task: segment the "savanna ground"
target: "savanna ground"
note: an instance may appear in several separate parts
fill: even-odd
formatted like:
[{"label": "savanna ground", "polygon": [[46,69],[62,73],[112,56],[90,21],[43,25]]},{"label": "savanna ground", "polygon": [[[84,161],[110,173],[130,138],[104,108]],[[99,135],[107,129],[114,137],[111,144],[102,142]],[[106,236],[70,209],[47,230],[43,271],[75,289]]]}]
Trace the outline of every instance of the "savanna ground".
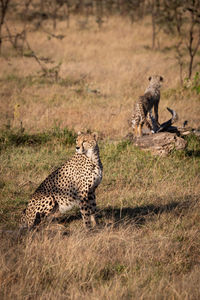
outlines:
[{"label": "savanna ground", "polygon": [[[148,75],[160,73],[164,78],[159,111],[161,122],[169,118],[166,106],[176,110],[179,115],[179,126],[187,119],[190,126],[196,128],[200,127],[200,103],[199,96],[191,85],[181,87],[179,83],[179,71],[173,50],[170,46],[171,41],[161,34],[159,38],[161,49],[151,51],[151,28],[148,18],[131,26],[128,20],[118,17],[111,17],[100,31],[92,19],[83,30],[80,26],[79,19],[74,17],[68,30],[64,22],[59,22],[55,34],[64,34],[65,38],[61,40],[52,37],[40,30],[30,32],[28,36],[29,43],[38,56],[48,58],[55,62],[47,64],[48,68],[60,64],[59,80],[55,81],[40,76],[40,68],[34,58],[27,54],[21,58],[8,44],[4,44],[0,61],[1,126],[0,187],[0,221],[1,231],[0,252],[0,280],[1,284],[0,299],[200,299],[200,233],[200,209],[199,205],[200,187],[200,141],[192,135],[188,140],[188,146],[184,151],[171,153],[170,156],[161,158],[139,150],[125,137],[131,130],[129,124],[133,103],[146,87]],[[38,231],[18,238],[16,234],[21,211],[25,208],[29,196],[49,173],[68,159],[74,152],[74,143],[75,135],[78,130],[90,130],[99,132],[100,153],[104,168],[103,180],[97,190],[97,203],[99,210],[99,227],[93,232],[84,232],[79,210],[70,212],[61,220],[43,227]],[[13,25],[21,27],[18,21]],[[46,22],[46,28],[51,25]]]}]

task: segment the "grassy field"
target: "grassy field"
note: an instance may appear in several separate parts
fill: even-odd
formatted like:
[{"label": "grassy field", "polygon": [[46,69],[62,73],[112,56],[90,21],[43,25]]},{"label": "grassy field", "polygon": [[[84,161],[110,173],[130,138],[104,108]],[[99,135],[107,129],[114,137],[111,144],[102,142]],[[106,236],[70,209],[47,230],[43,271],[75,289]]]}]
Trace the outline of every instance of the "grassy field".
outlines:
[{"label": "grassy field", "polygon": [[[8,44],[4,44],[0,64],[0,92],[1,96],[0,107],[0,230],[0,299],[200,299],[200,271],[200,208],[199,204],[200,190],[200,141],[194,136],[187,137],[188,145],[184,151],[174,152],[167,157],[158,157],[138,150],[125,136],[131,131],[129,121],[134,101],[145,91],[148,76],[152,74],[161,74],[164,78],[159,111],[161,123],[170,117],[165,107],[169,106],[179,113],[179,126],[187,119],[191,127],[200,127],[200,101],[192,81],[185,87],[180,87],[178,68],[174,52],[165,36],[160,34],[161,49],[154,51],[150,50],[151,40],[151,28],[148,19],[132,25],[127,20],[116,17],[112,17],[99,32],[92,19],[85,30],[80,30],[77,18],[72,19],[68,30],[64,23],[60,22],[55,33],[66,35],[63,40],[51,38],[41,30],[29,32],[28,39],[32,48],[39,57],[47,57],[55,62],[46,65],[49,69],[60,63],[59,78],[57,82],[50,78],[41,77],[40,68],[31,56],[18,56]],[[16,234],[22,209],[26,207],[29,196],[47,175],[73,155],[75,146],[74,142],[77,130],[90,130],[99,132],[99,143],[101,159],[104,167],[103,180],[97,190],[97,204],[99,211],[99,228],[89,233],[84,231],[79,211],[74,209],[59,221],[42,227],[39,231],[28,234],[19,239]]]}]

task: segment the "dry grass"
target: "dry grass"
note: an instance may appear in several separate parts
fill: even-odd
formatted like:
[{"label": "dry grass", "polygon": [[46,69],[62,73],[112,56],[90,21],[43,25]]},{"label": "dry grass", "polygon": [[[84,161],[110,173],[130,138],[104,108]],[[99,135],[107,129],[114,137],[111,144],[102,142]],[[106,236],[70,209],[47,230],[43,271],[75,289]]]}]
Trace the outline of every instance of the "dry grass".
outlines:
[{"label": "dry grass", "polygon": [[[42,140],[38,143],[16,145],[16,140],[5,140],[0,157],[0,280],[1,284],[0,299],[156,299],[199,299],[200,271],[199,233],[200,213],[199,201],[200,181],[200,142],[190,137],[186,151],[172,153],[169,157],[163,158],[154,157],[137,149],[129,142],[122,139],[130,129],[127,121],[131,114],[133,103],[143,92],[147,84],[147,79],[150,74],[159,73],[165,78],[160,105],[160,118],[163,122],[169,117],[166,109],[166,105],[178,111],[180,125],[186,118],[193,127],[200,127],[199,115],[200,111],[198,95],[190,89],[184,89],[179,86],[179,76],[173,50],[163,51],[170,43],[164,35],[160,35],[161,51],[151,51],[147,46],[151,45],[151,31],[148,18],[132,26],[127,20],[112,16],[100,32],[91,19],[88,30],[80,30],[76,18],[72,19],[68,30],[62,22],[58,24],[57,34],[66,34],[64,40],[50,39],[41,30],[29,33],[28,38],[32,47],[39,57],[47,56],[56,61],[50,67],[62,62],[59,82],[51,82],[38,76],[39,68],[33,58],[16,56],[9,45],[4,44],[0,72],[1,100],[0,105],[1,127],[8,123],[19,130],[21,120],[26,134],[57,130],[57,136],[50,134],[48,141]],[[72,155],[74,148],[65,139],[60,137],[61,128],[66,126],[72,130],[89,129],[98,131],[103,139],[100,143],[100,151],[104,169],[103,181],[97,190],[97,204],[99,208],[99,226],[94,232],[84,232],[79,214],[76,210],[71,212],[58,222],[46,225],[37,232],[30,233],[18,239],[16,235],[20,212],[25,206],[29,196],[43,179],[54,169]],[[100,93],[92,93],[91,89],[98,89]]]},{"label": "dry grass", "polygon": [[[0,276],[2,289],[0,298],[7,299],[92,299],[199,299],[199,261],[199,239],[198,232],[192,226],[185,228],[185,232],[176,228],[181,226],[187,218],[192,216],[187,212],[185,216],[179,215],[179,210],[175,209],[176,214],[173,219],[173,227],[167,213],[162,216],[154,218],[153,224],[147,220],[142,228],[132,225],[122,225],[116,228],[108,228],[89,234],[84,233],[83,230],[77,228],[71,231],[69,235],[63,235],[61,230],[52,226],[44,231],[30,235],[19,242],[5,237],[1,244],[1,267]],[[199,216],[193,214],[191,223],[199,222]],[[193,207],[193,211],[197,208]]]},{"label": "dry grass", "polygon": [[[143,93],[148,83],[148,76],[156,73],[161,75],[165,78],[160,106],[160,120],[165,121],[169,116],[165,106],[169,106],[178,111],[180,118],[180,125],[186,118],[193,127],[199,126],[199,105],[196,94],[179,88],[179,76],[178,67],[173,50],[164,51],[166,47],[171,45],[164,35],[160,35],[161,51],[152,51],[148,48],[151,43],[151,28],[148,20],[132,25],[125,19],[113,16],[105,26],[100,32],[91,21],[87,30],[78,30],[77,19],[72,19],[70,28],[66,29],[64,21],[59,24],[56,34],[64,34],[65,38],[61,41],[54,38],[48,39],[48,35],[41,30],[28,33],[28,40],[38,57],[47,57],[54,61],[53,65],[48,62],[47,67],[51,68],[61,62],[60,77],[65,81],[65,87],[58,84],[46,83],[44,79],[39,79],[37,72],[41,70],[34,58],[13,56],[13,52],[6,43],[3,52],[5,58],[1,57],[1,68],[0,73],[1,79],[1,124],[6,122],[9,117],[16,127],[21,119],[26,130],[42,130],[53,126],[55,122],[59,121],[61,125],[77,130],[88,128],[101,132],[108,137],[117,138],[125,136],[129,128],[127,121],[130,117],[134,101]],[[18,117],[13,122],[13,108],[16,103],[20,105]],[[89,91],[94,89],[100,90],[98,95]],[[26,76],[37,76],[31,79]],[[50,25],[46,24],[48,30]]]},{"label": "dry grass", "polygon": [[30,194],[55,166],[60,165],[73,151],[71,146],[66,152],[66,146],[53,143],[32,147],[28,146],[10,147],[2,151],[1,160],[1,165],[4,175],[1,180],[1,241],[0,254],[1,259],[0,278],[2,285],[0,298],[5,299],[144,299],[199,299],[199,265],[200,261],[199,244],[199,223],[200,219],[199,196],[200,185],[199,174],[199,157],[194,154],[191,158],[189,150],[196,147],[189,142],[188,152],[176,153],[167,158],[161,159],[139,151],[127,142],[114,143],[102,141],[99,145],[104,169],[104,178],[97,191],[97,202],[99,209],[99,225],[96,230],[88,233],[84,231],[80,214],[76,211],[69,212],[65,217],[41,228],[38,232],[30,233],[19,239],[17,233],[19,215]]}]

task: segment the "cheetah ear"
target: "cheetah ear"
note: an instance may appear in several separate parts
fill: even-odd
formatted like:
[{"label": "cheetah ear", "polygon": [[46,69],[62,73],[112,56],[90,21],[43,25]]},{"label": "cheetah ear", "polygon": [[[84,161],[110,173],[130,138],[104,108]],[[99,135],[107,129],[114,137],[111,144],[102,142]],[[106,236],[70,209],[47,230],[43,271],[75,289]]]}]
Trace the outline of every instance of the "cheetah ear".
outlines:
[{"label": "cheetah ear", "polygon": [[164,80],[162,76],[160,76],[160,81],[163,82],[163,80]]},{"label": "cheetah ear", "polygon": [[77,134],[78,136],[82,134],[81,130],[80,132],[79,130]]},{"label": "cheetah ear", "polygon": [[98,137],[98,133],[97,132],[93,132],[95,133],[92,133],[92,135],[97,142]]},{"label": "cheetah ear", "polygon": [[151,75],[148,79],[150,81],[152,79]]}]

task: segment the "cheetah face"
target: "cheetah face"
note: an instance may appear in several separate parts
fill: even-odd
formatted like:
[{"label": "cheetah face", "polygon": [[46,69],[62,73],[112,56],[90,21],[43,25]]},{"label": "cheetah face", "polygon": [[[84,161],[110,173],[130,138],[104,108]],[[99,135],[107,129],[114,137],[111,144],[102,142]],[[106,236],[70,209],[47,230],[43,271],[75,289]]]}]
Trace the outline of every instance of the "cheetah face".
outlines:
[{"label": "cheetah face", "polygon": [[95,133],[91,134],[87,134],[81,133],[79,131],[78,136],[76,142],[76,153],[80,154],[84,154],[89,157],[94,153],[98,146],[97,145],[97,137]]},{"label": "cheetah face", "polygon": [[159,88],[162,86],[163,81],[163,77],[159,75],[153,75],[149,77],[150,84],[151,86],[155,86]]}]

